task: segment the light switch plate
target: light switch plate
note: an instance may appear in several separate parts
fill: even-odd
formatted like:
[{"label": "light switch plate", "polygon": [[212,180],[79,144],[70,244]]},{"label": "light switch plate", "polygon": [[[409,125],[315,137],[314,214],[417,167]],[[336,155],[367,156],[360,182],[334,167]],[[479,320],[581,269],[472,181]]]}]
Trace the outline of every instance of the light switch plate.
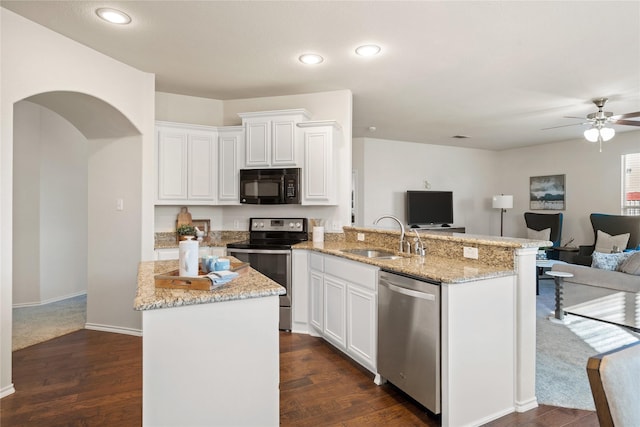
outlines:
[{"label": "light switch plate", "polygon": [[357,233],[357,240],[360,241],[364,241],[365,239],[365,234],[363,233]]}]

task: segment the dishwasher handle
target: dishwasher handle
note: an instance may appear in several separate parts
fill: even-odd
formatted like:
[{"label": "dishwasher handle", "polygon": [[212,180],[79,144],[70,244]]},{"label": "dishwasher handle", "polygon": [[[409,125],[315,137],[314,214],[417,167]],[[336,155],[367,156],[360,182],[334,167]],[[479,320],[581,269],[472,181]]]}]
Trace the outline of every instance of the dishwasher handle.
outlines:
[{"label": "dishwasher handle", "polygon": [[392,291],[405,295],[431,301],[436,301],[436,296],[432,294],[422,292],[409,289],[395,285],[389,282],[384,279],[380,278],[379,280],[379,284],[386,287]]}]

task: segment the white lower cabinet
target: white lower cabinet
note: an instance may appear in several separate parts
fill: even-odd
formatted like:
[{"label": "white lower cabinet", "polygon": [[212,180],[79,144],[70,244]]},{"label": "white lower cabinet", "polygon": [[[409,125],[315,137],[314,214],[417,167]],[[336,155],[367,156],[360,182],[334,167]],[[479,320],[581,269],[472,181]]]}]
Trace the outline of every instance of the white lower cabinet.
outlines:
[{"label": "white lower cabinet", "polygon": [[347,289],[347,323],[348,327],[347,334],[347,351],[351,356],[362,364],[375,370],[376,366],[377,334],[377,297],[376,293],[359,287],[350,285]]},{"label": "white lower cabinet", "polygon": [[324,319],[323,336],[344,351],[346,348],[346,283],[336,278],[325,274],[323,282],[324,288]]},{"label": "white lower cabinet", "polygon": [[[171,260],[179,258],[179,250],[176,246],[176,248],[169,248],[155,249],[155,260],[159,261],[164,260]],[[218,247],[200,246],[199,249],[199,256],[201,257],[205,255],[214,255],[220,257],[226,255],[226,247]]]},{"label": "white lower cabinet", "polygon": [[376,374],[377,326],[377,285],[379,268],[335,256],[311,252],[309,262],[309,312],[310,332],[315,335],[319,335],[344,352],[370,371]]}]

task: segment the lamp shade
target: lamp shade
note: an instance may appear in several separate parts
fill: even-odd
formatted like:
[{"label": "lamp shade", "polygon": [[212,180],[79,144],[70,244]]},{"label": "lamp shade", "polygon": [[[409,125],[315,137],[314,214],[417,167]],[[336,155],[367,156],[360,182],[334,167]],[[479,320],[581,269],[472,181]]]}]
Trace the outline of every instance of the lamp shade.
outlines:
[{"label": "lamp shade", "polygon": [[492,207],[498,209],[509,209],[513,208],[513,196],[511,195],[496,195],[498,196],[493,196],[492,203]]},{"label": "lamp shade", "polygon": [[591,142],[595,142],[598,140],[599,132],[597,128],[593,127],[584,131],[584,136],[587,141]]},{"label": "lamp shade", "polygon": [[613,138],[615,134],[615,130],[612,128],[603,127],[600,131],[601,136],[603,140],[604,141],[608,141]]}]

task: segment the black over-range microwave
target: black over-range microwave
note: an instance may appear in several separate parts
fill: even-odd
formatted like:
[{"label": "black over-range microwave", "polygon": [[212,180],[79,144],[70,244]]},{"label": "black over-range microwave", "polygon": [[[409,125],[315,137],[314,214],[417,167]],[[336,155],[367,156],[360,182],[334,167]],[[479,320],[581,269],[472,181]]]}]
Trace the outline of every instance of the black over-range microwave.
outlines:
[{"label": "black over-range microwave", "polygon": [[247,204],[300,204],[300,168],[288,168],[284,169],[240,169],[240,203]]}]

